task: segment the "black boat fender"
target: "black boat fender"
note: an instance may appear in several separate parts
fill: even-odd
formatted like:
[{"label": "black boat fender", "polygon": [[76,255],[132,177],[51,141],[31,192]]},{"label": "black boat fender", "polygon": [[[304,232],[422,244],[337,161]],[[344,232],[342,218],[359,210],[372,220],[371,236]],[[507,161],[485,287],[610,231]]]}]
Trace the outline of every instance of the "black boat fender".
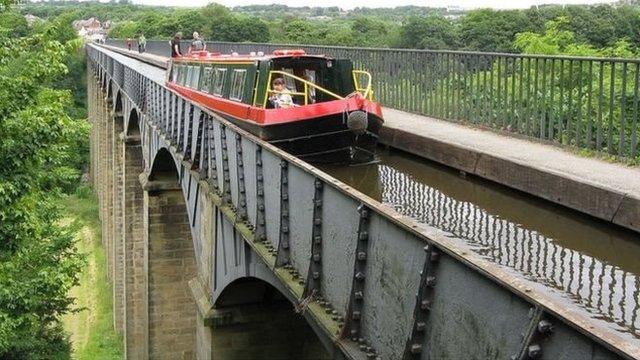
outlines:
[{"label": "black boat fender", "polygon": [[347,127],[356,135],[361,135],[365,133],[367,129],[368,125],[368,115],[363,111],[357,110],[350,113],[347,118]]}]

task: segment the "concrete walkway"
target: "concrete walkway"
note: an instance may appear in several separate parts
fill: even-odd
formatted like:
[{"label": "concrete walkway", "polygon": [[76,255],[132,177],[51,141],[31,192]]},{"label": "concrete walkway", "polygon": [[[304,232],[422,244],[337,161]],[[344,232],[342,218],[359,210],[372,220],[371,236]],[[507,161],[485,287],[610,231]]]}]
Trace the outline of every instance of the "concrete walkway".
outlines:
[{"label": "concrete walkway", "polygon": [[640,168],[611,163],[596,159],[581,157],[558,147],[498,134],[488,130],[484,130],[391,109],[384,108],[385,126],[381,134],[381,142],[388,145],[531,194],[640,232]]}]

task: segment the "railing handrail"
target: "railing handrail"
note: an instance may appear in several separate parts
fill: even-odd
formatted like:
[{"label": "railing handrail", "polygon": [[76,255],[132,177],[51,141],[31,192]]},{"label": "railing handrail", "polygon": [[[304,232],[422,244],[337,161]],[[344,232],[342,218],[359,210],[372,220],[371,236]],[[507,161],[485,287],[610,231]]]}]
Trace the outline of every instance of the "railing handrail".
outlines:
[{"label": "railing handrail", "polygon": [[[353,47],[346,46],[328,45],[297,44],[289,43],[270,43],[246,42],[206,41],[207,44],[236,45],[240,45],[245,46],[249,45],[298,48],[302,47],[318,49],[355,50],[386,52],[392,52],[441,54],[471,55],[493,57],[529,58],[567,60],[582,61],[593,61],[616,62],[640,63],[640,58],[602,57],[579,56],[563,55],[533,54],[488,52],[461,50],[440,50],[422,49],[400,48]],[[124,39],[111,39],[109,40],[124,41]],[[152,40],[155,41],[165,41],[163,40]]]},{"label": "railing handrail", "polygon": [[304,93],[297,92],[293,92],[289,91],[287,93],[291,95],[304,96],[304,101],[306,106],[308,103],[308,87],[310,86],[335,98],[340,100],[345,98],[334,93],[307,80],[294,75],[284,71],[276,70],[271,70],[269,74],[267,82],[267,86],[264,97],[263,106],[266,108],[269,93],[285,93],[283,92],[270,89],[273,74],[281,75],[285,77],[289,77],[304,84]]},{"label": "railing handrail", "polygon": [[[373,100],[372,80],[372,76],[368,71],[360,70],[352,70],[352,74],[356,91],[361,92],[363,97],[369,100]],[[357,76],[358,74],[362,75],[363,74],[368,78],[367,87],[363,88],[359,86],[359,82]]]}]

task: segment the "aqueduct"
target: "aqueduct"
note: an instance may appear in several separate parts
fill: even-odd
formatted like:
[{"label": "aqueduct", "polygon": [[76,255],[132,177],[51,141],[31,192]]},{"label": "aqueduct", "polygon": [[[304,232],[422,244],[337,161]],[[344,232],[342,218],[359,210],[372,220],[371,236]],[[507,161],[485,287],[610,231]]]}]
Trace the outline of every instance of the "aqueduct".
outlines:
[{"label": "aqueduct", "polygon": [[114,294],[114,327],[124,334],[127,359],[236,359],[257,358],[282,359],[355,359],[468,358],[536,358],[544,351],[545,357],[598,359],[639,356],[638,349],[622,334],[611,330],[575,309],[566,309],[559,298],[541,285],[519,279],[434,229],[405,218],[305,163],[256,138],[163,87],[164,70],[94,45],[87,45],[89,113],[93,126],[91,136],[91,176],[100,201],[103,237]]}]

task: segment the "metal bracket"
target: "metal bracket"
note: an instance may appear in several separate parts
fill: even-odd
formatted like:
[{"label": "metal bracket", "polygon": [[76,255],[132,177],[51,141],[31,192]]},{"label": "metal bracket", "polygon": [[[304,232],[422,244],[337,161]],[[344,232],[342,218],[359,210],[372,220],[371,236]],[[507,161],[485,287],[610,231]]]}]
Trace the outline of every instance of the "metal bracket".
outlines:
[{"label": "metal bracket", "polygon": [[307,279],[307,283],[305,288],[303,298],[313,293],[315,297],[321,294],[322,260],[322,213],[323,191],[324,183],[317,177],[314,182],[314,187],[315,189],[313,201],[313,213],[311,256],[309,264],[309,269]]},{"label": "metal bracket", "polygon": [[197,144],[200,144],[202,142],[203,124],[203,119],[204,115],[202,111],[198,108],[193,107],[192,113],[193,115],[193,122],[191,126],[193,127],[193,123],[197,123],[197,140],[196,145],[195,150],[192,151],[192,135],[193,131],[189,130],[187,133],[187,138],[186,143],[184,147],[184,154],[185,156],[183,160],[192,160],[195,168],[197,169],[201,166],[199,154],[201,148]]},{"label": "metal bracket", "polygon": [[363,204],[359,204],[358,211],[360,216],[357,234],[357,239],[352,289],[346,323],[344,327],[342,336],[346,336],[353,341],[359,343],[359,349],[364,352],[368,358],[378,358],[376,352],[367,342],[363,337],[361,328],[364,305],[365,291],[366,269],[369,245],[369,234],[368,232],[371,210]]},{"label": "metal bracket", "polygon": [[281,170],[280,183],[280,232],[276,262],[276,266],[281,266],[290,264],[290,239],[289,234],[290,230],[289,213],[288,171],[288,163],[286,160],[282,159],[280,163]]},{"label": "metal bracket", "polygon": [[544,317],[544,310],[540,307],[537,306],[530,309],[530,313],[529,315],[531,319],[527,328],[521,335],[523,339],[522,345],[519,353],[511,356],[510,360],[532,360],[542,358],[542,341],[549,337],[553,331],[553,324]]},{"label": "metal bracket", "polygon": [[238,179],[238,211],[236,219],[240,222],[245,222],[248,218],[246,198],[245,179],[243,155],[242,142],[242,138],[240,134],[236,133],[235,135],[236,141],[236,159]]},{"label": "metal bracket", "polygon": [[206,150],[206,165],[208,177],[208,181],[213,191],[217,194],[219,194],[218,171],[217,167],[215,139],[215,135],[213,121],[208,115],[205,121],[206,134],[203,141],[205,144],[203,145]]},{"label": "metal bracket", "polygon": [[230,180],[229,164],[228,157],[228,153],[226,137],[226,127],[222,124],[220,124],[221,140],[222,159],[223,169],[223,180],[222,199],[223,203],[230,204],[232,203],[231,199]]},{"label": "metal bracket", "polygon": [[262,242],[266,241],[266,229],[265,208],[264,185],[263,173],[262,152],[261,146],[257,145],[256,148],[256,214],[256,220],[254,237],[254,241],[258,242]]},{"label": "metal bracket", "polygon": [[411,332],[406,343],[403,359],[419,358],[423,350],[423,345],[425,338],[426,324],[433,299],[433,290],[436,284],[435,266],[440,257],[436,248],[431,244],[424,247],[426,255],[423,267],[420,273],[420,280],[414,308],[412,326]]}]

